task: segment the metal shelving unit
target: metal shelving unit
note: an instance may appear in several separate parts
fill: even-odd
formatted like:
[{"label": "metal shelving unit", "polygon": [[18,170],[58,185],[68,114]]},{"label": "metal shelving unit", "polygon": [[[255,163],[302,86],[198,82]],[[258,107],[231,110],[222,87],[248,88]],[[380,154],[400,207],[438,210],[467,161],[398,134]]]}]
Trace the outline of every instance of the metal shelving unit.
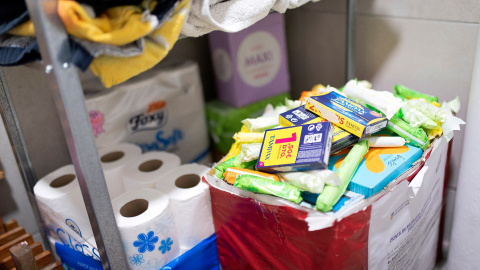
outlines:
[{"label": "metal shelving unit", "polygon": [[[119,232],[115,220],[102,169],[84,100],[84,95],[76,69],[70,63],[71,53],[66,32],[62,23],[56,12],[57,0],[26,0],[29,13],[34,25],[43,61],[42,66],[49,82],[49,91],[53,98],[56,110],[42,104],[35,104],[38,108],[42,108],[41,113],[51,117],[54,122],[57,118],[59,123],[52,123],[61,127],[70,156],[76,172],[104,269],[128,269],[127,260]],[[10,91],[2,69],[0,69],[0,103],[4,123],[7,128],[11,142],[22,170],[24,183],[39,224],[42,224],[33,194],[33,188],[38,179],[28,149]],[[357,0],[348,0],[347,9],[347,27],[346,31],[347,41],[346,52],[347,58],[346,80],[354,78],[354,52],[355,30]],[[48,246],[48,241],[43,234],[44,241]]]}]

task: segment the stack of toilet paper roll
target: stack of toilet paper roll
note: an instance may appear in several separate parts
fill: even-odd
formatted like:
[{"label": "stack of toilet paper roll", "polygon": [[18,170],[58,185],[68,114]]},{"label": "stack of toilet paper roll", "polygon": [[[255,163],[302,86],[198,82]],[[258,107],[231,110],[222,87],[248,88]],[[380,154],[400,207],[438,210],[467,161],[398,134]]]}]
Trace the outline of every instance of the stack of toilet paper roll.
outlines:
[{"label": "stack of toilet paper roll", "polygon": [[[180,165],[180,160],[176,155],[164,152],[150,152],[143,154],[137,146],[129,144],[120,144],[101,148],[99,152],[102,165],[117,224],[123,241],[131,269],[158,269],[213,234],[214,230],[208,185],[201,181],[202,176],[210,169],[206,166],[195,164]],[[46,176],[37,183],[34,190],[37,199],[49,211],[42,211],[42,215],[61,217],[60,222],[64,222],[87,241],[94,244],[93,235],[73,166],[69,165],[57,170]]]},{"label": "stack of toilet paper roll", "polygon": [[73,165],[66,165],[47,175],[36,183],[34,187],[34,191],[39,207],[41,214],[48,223],[62,222],[83,238],[87,239],[93,236],[93,232],[91,228],[81,192]]}]

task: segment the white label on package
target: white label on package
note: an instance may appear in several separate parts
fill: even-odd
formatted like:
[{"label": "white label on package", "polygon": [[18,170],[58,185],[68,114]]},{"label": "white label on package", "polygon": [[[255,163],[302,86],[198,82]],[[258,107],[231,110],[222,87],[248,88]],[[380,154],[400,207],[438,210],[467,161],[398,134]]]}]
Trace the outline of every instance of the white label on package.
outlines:
[{"label": "white label on package", "polygon": [[237,68],[241,78],[244,82],[246,84],[253,87],[260,87],[268,84],[275,78],[280,68],[282,61],[282,55],[279,43],[271,33],[264,31],[258,31],[251,34],[243,40],[238,50],[237,57]]},{"label": "white label on package", "polygon": [[112,91],[101,96],[87,97],[86,102],[89,113],[93,131],[98,146],[127,142],[136,144],[141,147],[143,152],[152,151],[168,151],[176,154],[181,158],[182,163],[199,162],[208,163],[208,150],[209,144],[204,108],[202,88],[197,65],[192,63],[187,63],[175,68],[158,72],[152,77],[123,84],[117,87]]},{"label": "white label on package", "polygon": [[368,255],[369,269],[433,269],[435,264],[439,227],[444,179],[444,170],[446,161],[447,144],[444,139],[437,141],[431,154],[425,165],[411,182],[403,181],[394,187],[392,191],[373,203],[370,222]]}]

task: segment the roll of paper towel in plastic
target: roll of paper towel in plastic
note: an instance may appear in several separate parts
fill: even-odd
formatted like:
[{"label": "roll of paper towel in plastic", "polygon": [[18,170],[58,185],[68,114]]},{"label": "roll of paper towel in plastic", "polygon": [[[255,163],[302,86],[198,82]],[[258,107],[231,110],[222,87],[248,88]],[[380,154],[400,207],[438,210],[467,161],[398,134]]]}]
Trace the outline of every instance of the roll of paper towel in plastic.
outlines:
[{"label": "roll of paper towel in plastic", "polygon": [[157,181],[161,179],[164,175],[180,165],[181,162],[178,156],[165,152],[149,152],[140,156],[125,166],[122,170],[123,180],[126,191],[133,190],[139,188],[154,188]]},{"label": "roll of paper towel in plastic", "polygon": [[168,196],[162,192],[152,189],[136,189],[138,190],[129,191],[119,196],[112,201],[114,213],[115,217],[123,243],[129,264],[130,269],[159,269],[179,255],[179,244],[176,231],[174,218],[170,208]]},{"label": "roll of paper towel in plastic", "polygon": [[177,226],[177,230],[180,244],[182,250],[186,250],[190,249],[214,233],[214,229],[211,208],[210,195],[208,185],[201,181],[202,176],[210,170],[210,168],[196,164],[188,164],[176,168],[167,174],[155,184],[157,189],[167,194],[170,199]]},{"label": "roll of paper towel in plastic", "polygon": [[86,97],[86,102],[94,135],[98,146],[109,144],[124,142],[134,143],[140,146],[143,152],[152,151],[165,151],[177,154],[181,159],[183,163],[198,162],[205,164],[210,163],[209,140],[205,112],[202,87],[198,65],[192,61],[169,68],[145,73],[136,78],[115,87],[113,91]]},{"label": "roll of paper towel in plastic", "polygon": [[87,239],[93,235],[88,216],[83,200],[78,182],[73,165],[66,165],[56,170],[39,180],[34,187],[34,193],[38,202],[39,208],[44,218],[52,220],[61,220],[70,228],[83,238]]},{"label": "roll of paper towel in plastic", "polygon": [[137,146],[132,144],[124,143],[120,143],[122,144],[111,145],[103,147],[99,150],[99,154],[109,194],[111,199],[113,199],[121,194],[125,192],[125,189],[123,181],[122,171],[123,167],[137,158],[141,155],[141,149]]}]

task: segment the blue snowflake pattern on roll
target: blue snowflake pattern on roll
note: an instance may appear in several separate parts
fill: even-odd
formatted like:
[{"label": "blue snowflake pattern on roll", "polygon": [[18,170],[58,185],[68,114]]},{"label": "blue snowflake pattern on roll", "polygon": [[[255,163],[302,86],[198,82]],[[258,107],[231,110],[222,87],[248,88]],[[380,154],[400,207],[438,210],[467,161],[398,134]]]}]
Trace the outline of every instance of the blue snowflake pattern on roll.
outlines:
[{"label": "blue snowflake pattern on roll", "polygon": [[143,232],[136,237],[139,239],[133,242],[133,246],[138,248],[138,252],[141,253],[145,253],[148,249],[149,253],[155,249],[155,245],[158,241],[159,240],[158,236],[154,236],[154,232],[153,231],[149,231],[146,236]]},{"label": "blue snowflake pattern on roll", "polygon": [[171,250],[171,246],[173,245],[173,239],[172,241],[170,237],[166,239],[161,241],[161,243],[159,247],[159,251],[161,251],[163,255],[164,254],[167,252]]},{"label": "blue snowflake pattern on roll", "polygon": [[163,236],[167,236],[171,231],[175,229],[175,222],[173,213],[169,212],[167,212],[167,213],[158,219],[154,221],[155,229],[155,233],[158,235]]},{"label": "blue snowflake pattern on roll", "polygon": [[145,259],[144,259],[142,254],[133,254],[133,255],[129,257],[130,263],[130,264],[140,266],[144,261],[145,263]]}]

